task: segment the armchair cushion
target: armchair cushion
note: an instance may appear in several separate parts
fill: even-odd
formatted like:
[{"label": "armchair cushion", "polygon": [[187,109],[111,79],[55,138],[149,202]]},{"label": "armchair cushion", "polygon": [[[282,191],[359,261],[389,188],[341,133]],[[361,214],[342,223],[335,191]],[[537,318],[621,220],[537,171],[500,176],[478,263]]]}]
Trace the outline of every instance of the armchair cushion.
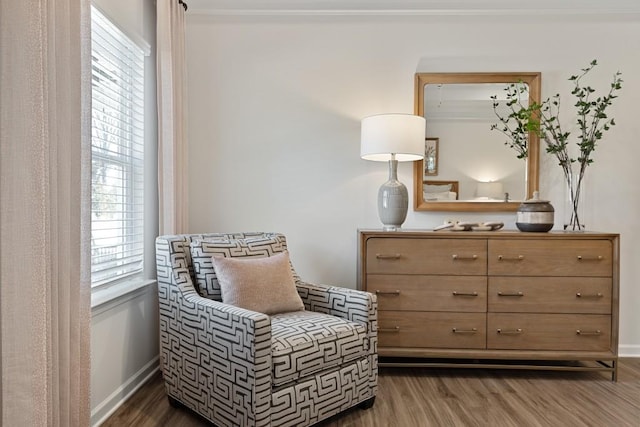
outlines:
[{"label": "armchair cushion", "polygon": [[271,316],[273,385],[278,386],[292,382],[316,373],[342,365],[347,362],[365,357],[368,352],[366,341],[367,331],[365,326],[354,322],[326,314],[306,311],[279,314]]},{"label": "armchair cushion", "polygon": [[267,257],[287,249],[285,236],[275,233],[238,233],[234,235],[209,236],[192,240],[189,247],[192,262],[196,288],[199,294],[204,297],[218,301],[222,300],[220,286],[212,262],[212,256],[221,256],[229,258],[236,257],[254,257],[258,258]]},{"label": "armchair cushion", "polygon": [[266,258],[227,258],[220,256],[214,256],[212,260],[221,290],[222,302],[231,305],[266,314],[272,314],[304,310],[304,306],[297,291],[290,265],[289,254],[285,251]]}]

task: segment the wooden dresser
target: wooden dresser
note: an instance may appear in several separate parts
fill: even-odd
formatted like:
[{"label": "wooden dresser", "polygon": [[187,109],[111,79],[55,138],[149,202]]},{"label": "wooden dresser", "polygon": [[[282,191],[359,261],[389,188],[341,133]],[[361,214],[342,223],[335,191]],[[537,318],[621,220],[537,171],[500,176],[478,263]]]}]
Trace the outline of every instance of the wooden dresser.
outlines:
[{"label": "wooden dresser", "polygon": [[597,370],[610,372],[614,381],[617,376],[619,266],[619,234],[575,232],[526,233],[514,231],[478,232],[359,230],[358,288],[378,295],[378,349],[381,365],[408,366],[434,365],[445,366],[493,366],[520,369]]}]

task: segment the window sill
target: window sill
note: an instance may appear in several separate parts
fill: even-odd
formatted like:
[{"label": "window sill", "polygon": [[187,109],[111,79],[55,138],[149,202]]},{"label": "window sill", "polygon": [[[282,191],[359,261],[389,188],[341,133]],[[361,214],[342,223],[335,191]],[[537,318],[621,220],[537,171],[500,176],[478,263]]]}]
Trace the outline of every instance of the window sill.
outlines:
[{"label": "window sill", "polygon": [[93,290],[91,296],[91,308],[94,315],[96,311],[102,311],[129,300],[146,292],[148,287],[157,284],[156,280],[137,278],[131,280],[119,283],[99,289]]}]

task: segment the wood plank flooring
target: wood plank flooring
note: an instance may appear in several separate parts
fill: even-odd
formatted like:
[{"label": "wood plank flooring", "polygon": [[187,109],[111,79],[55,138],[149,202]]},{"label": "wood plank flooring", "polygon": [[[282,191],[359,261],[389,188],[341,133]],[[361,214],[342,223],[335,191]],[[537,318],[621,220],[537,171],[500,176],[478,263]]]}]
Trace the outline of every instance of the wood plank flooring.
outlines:
[{"label": "wood plank flooring", "polygon": [[[453,426],[489,426],[494,427],[551,426],[574,427],[583,426],[640,427],[640,358],[622,358],[619,363],[618,383],[611,382],[608,374],[597,372],[521,371],[505,370],[420,368],[380,368],[378,395],[374,407],[368,410],[355,408],[322,423],[319,427],[392,426],[406,427]],[[161,375],[157,374],[103,424],[104,427],[121,427],[125,426],[148,427],[164,426],[179,427],[208,426],[206,422],[186,410],[171,408],[165,395]]]}]

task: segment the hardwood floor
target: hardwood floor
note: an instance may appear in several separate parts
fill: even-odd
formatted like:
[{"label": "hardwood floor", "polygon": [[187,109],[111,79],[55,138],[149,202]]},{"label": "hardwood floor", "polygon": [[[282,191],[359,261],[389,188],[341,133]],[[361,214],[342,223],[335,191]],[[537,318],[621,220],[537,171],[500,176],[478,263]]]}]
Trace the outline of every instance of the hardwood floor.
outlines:
[{"label": "hardwood floor", "polygon": [[[374,407],[368,410],[355,408],[320,424],[321,427],[382,426],[419,427],[438,426],[563,426],[572,427],[583,426],[640,427],[640,358],[625,358],[620,360],[618,383],[612,382],[607,374],[595,372],[520,371],[506,370],[419,368],[380,368],[378,395]],[[179,427],[207,426],[206,422],[186,410],[171,408],[165,395],[161,375],[157,374],[103,424],[104,427],[121,427],[125,426],[148,427],[164,426]]]}]

